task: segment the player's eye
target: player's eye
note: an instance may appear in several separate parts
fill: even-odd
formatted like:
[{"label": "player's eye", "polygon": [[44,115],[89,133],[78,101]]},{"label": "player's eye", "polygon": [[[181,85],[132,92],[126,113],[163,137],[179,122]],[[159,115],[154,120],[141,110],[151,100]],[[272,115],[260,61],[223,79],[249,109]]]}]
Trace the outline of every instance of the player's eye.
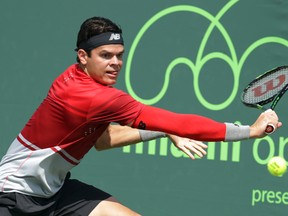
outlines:
[{"label": "player's eye", "polygon": [[112,54],[108,53],[102,53],[100,56],[105,59],[110,59],[114,56]]},{"label": "player's eye", "polygon": [[117,58],[118,60],[122,60],[123,58],[123,53],[121,53],[117,55]]}]

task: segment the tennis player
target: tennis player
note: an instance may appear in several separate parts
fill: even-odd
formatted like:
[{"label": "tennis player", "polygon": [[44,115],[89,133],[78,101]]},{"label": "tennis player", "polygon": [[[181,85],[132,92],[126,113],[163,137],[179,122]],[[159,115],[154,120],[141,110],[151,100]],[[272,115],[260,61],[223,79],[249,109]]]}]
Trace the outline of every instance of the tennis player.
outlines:
[{"label": "tennis player", "polygon": [[193,140],[206,141],[228,141],[262,137],[266,135],[264,131],[268,123],[272,124],[277,128],[282,125],[274,111],[262,113],[251,126],[247,125],[242,126],[229,123],[218,122],[206,117],[194,114],[180,114],[140,103],[124,92],[113,87],[121,70],[123,61],[124,45],[121,28],[110,20],[102,17],[93,17],[88,19],[82,24],[78,34],[77,45],[77,63],[70,66],[53,82],[47,96],[12,143],[0,164],[0,216],[12,216],[38,215],[45,216],[72,215],[93,216],[140,215],[119,202],[110,194],[92,186],[74,179],[70,178],[70,170],[77,165],[89,150],[94,147],[99,150],[109,149],[165,136],[169,137],[176,146],[192,158],[194,153],[202,157],[206,152],[206,144]]}]

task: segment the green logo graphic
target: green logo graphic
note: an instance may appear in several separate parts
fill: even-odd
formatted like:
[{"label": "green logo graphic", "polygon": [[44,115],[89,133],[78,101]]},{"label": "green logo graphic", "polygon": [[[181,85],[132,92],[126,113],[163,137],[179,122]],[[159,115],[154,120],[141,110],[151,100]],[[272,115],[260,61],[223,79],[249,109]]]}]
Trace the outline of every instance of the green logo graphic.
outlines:
[{"label": "green logo graphic", "polygon": [[[145,23],[136,36],[133,42],[128,54],[125,78],[128,91],[134,98],[146,104],[151,105],[156,103],[162,99],[165,95],[169,86],[170,78],[173,68],[180,64],[183,64],[189,67],[194,77],[193,82],[194,90],[197,98],[202,105],[208,109],[216,111],[225,109],[232,103],[238,92],[241,69],[249,55],[259,47],[271,43],[279,44],[288,47],[288,40],[278,37],[264,37],[259,39],[253,43],[245,50],[240,58],[237,57],[234,45],[228,33],[220,21],[224,14],[239,0],[231,0],[214,16],[208,12],[200,8],[189,5],[179,5],[167,8],[159,12],[152,17]],[[142,99],[134,90],[130,80],[132,63],[139,44],[144,42],[140,41],[144,36],[155,23],[161,19],[174,13],[180,13],[183,12],[188,12],[197,14],[209,20],[209,26],[204,34],[197,53],[195,61],[184,57],[179,57],[174,59],[167,65],[164,78],[163,86],[157,95],[149,99]],[[199,84],[199,79],[202,67],[209,61],[215,59],[222,60],[229,65],[233,75],[233,89],[225,100],[217,104],[210,102],[202,95]],[[288,145],[288,139],[281,137],[279,139],[279,149],[276,149],[276,143],[269,137],[265,137],[254,141],[252,154],[255,161],[259,164],[264,164],[278,151],[279,155],[284,156],[284,150],[286,145]],[[241,141],[229,143],[220,141],[219,145],[214,142],[208,142],[207,160],[214,160],[217,158],[222,161],[240,162]],[[147,154],[157,156],[166,156],[170,155],[177,158],[182,157],[187,157],[184,153],[180,151],[170,143],[168,145],[168,139],[161,139],[159,149],[157,149],[156,140],[148,141]],[[212,52],[204,55],[205,48],[213,31],[219,30],[227,45],[229,51],[229,55],[222,52]],[[135,148],[135,154],[144,154],[144,147],[143,143],[139,143]],[[269,152],[265,155],[258,155],[263,146],[268,146]],[[123,148],[123,153],[130,153],[132,149],[130,145]]]},{"label": "green logo graphic", "polygon": [[[261,38],[250,45],[244,52],[240,58],[238,58],[233,42],[228,33],[220,21],[223,16],[238,0],[231,0],[220,10],[216,16],[214,16],[208,12],[200,8],[189,5],[178,5],[167,8],[159,12],[152,17],[145,23],[136,36],[128,53],[125,75],[125,80],[128,92],[136,99],[146,104],[151,105],[156,103],[162,99],[167,91],[168,87],[169,87],[170,77],[173,70],[177,65],[183,64],[189,67],[194,77],[193,82],[194,90],[197,98],[202,105],[208,109],[213,110],[222,110],[229,106],[236,97],[239,86],[239,80],[241,72],[241,69],[246,60],[252,52],[261,46],[270,43],[276,43],[288,47],[288,40],[278,37],[267,37]],[[204,34],[197,53],[196,59],[193,60],[188,58],[182,57],[175,58],[167,65],[164,78],[163,86],[157,95],[149,99],[142,99],[134,90],[130,80],[131,74],[131,69],[134,56],[137,50],[137,46],[142,43],[141,39],[149,29],[159,20],[174,13],[180,13],[185,12],[194,13],[203,17],[211,23]],[[209,61],[215,59],[222,60],[228,64],[231,69],[233,76],[233,87],[231,92],[228,97],[218,104],[212,103],[205,99],[201,92],[199,84],[199,77],[203,66]],[[229,55],[222,52],[212,52],[204,55],[206,45],[212,33],[215,29],[218,30],[226,42],[229,51]]]}]

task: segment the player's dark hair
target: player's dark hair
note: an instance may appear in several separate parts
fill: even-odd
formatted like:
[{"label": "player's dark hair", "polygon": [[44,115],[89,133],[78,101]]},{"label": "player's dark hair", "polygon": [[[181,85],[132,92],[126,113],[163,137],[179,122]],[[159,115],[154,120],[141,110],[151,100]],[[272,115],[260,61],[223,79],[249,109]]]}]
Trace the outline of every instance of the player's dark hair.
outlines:
[{"label": "player's dark hair", "polygon": [[[81,42],[85,42],[86,41],[90,38],[96,35],[98,35],[102,33],[110,32],[117,33],[122,33],[122,30],[120,26],[108,19],[103,17],[96,17],[96,16],[88,19],[83,22],[78,33],[78,34],[76,46],[77,48]],[[91,51],[84,50],[87,52],[88,56],[90,56],[91,52]],[[77,62],[79,62],[78,55],[77,57]]]}]

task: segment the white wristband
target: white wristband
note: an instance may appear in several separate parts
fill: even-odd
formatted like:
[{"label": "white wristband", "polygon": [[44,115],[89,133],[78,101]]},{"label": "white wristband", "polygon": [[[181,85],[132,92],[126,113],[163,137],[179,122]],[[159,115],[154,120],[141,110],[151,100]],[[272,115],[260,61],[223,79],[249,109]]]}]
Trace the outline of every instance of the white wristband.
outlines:
[{"label": "white wristband", "polygon": [[140,130],[139,128],[139,131],[140,137],[142,141],[147,141],[158,138],[166,137],[166,134],[163,132],[154,131],[144,130]]},{"label": "white wristband", "polygon": [[240,140],[249,139],[250,137],[250,126],[246,125],[241,125],[230,123],[224,123],[226,124],[226,128],[225,141],[236,141]]}]

